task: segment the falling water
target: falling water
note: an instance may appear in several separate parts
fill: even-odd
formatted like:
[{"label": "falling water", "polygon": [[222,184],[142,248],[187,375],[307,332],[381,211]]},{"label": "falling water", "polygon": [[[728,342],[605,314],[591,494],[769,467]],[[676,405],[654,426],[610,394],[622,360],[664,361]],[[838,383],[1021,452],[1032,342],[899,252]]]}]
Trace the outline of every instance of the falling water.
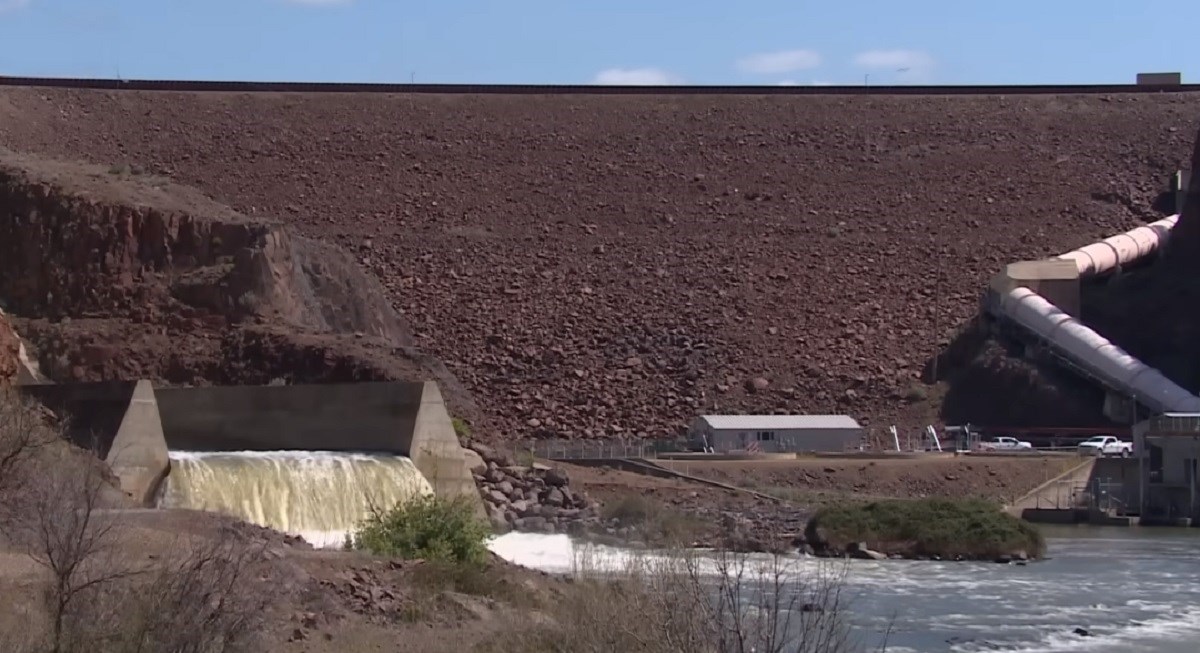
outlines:
[{"label": "falling water", "polygon": [[170,473],[160,493],[159,506],[165,508],[184,508],[224,513],[252,523],[303,537],[315,546],[336,546],[343,542],[345,534],[367,515],[372,505],[387,507],[419,495],[433,493],[430,484],[409,458],[399,456],[310,451],[232,452],[172,452]]}]

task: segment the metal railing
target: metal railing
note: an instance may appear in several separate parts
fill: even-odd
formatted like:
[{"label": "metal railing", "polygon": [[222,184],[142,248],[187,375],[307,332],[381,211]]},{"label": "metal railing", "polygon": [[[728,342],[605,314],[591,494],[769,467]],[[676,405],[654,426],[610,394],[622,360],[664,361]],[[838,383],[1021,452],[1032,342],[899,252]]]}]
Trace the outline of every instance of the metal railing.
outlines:
[{"label": "metal railing", "polygon": [[1126,496],[1127,488],[1124,482],[1107,478],[1096,478],[1084,483],[1067,479],[1053,483],[1039,491],[1034,499],[1034,507],[1038,509],[1081,510],[1090,510],[1115,515],[1124,515],[1130,502]]},{"label": "metal railing", "polygon": [[550,460],[589,460],[648,458],[655,458],[661,453],[673,453],[689,451],[685,444],[670,440],[647,440],[540,440],[527,442],[520,448],[534,457]]}]

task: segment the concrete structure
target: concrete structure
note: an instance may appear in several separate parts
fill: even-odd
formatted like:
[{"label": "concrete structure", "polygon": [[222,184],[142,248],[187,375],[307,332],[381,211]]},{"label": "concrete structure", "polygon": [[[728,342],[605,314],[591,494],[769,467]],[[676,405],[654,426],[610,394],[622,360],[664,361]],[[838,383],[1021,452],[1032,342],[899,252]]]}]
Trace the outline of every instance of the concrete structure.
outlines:
[{"label": "concrete structure", "polygon": [[1182,74],[1179,72],[1150,72],[1146,73],[1138,73],[1136,77],[1136,84],[1141,85],[1150,85],[1177,86],[1182,84]]},{"label": "concrete structure", "polygon": [[1200,413],[1167,413],[1136,424],[1133,429],[1134,449],[1138,463],[1138,491],[1142,523],[1193,524],[1200,522],[1200,489],[1197,478],[1200,455]]},{"label": "concrete structure", "polygon": [[1007,265],[1003,271],[991,280],[991,288],[1000,295],[1006,294],[1016,288],[1027,288],[1054,304],[1067,314],[1078,317],[1080,313],[1081,298],[1080,291],[1080,274],[1077,266],[1073,261],[1058,258],[1034,261],[1021,261]]},{"label": "concrete structure", "polygon": [[120,481],[122,490],[141,505],[152,505],[159,484],[169,471],[169,454],[154,390],[149,381],[138,381],[134,388],[125,412],[105,459],[110,468]]},{"label": "concrete structure", "polygon": [[689,439],[721,453],[736,451],[787,452],[842,452],[860,445],[864,429],[851,417],[843,415],[706,415],[695,418],[689,430]]},{"label": "concrete structure", "polygon": [[107,461],[128,494],[144,505],[151,505],[160,481],[169,471],[169,450],[228,451],[314,450],[394,453],[411,458],[440,496],[464,496],[476,503],[481,515],[483,508],[470,469],[480,461],[461,447],[436,382],[398,382],[279,386],[237,386],[198,388],[153,388],[148,381],[24,386],[21,390],[71,417],[69,435],[77,444],[90,448]]},{"label": "concrete structure", "polygon": [[436,382],[383,382],[343,384],[276,386],[240,386],[158,389],[156,393],[168,448],[179,450],[216,451],[322,450],[331,451],[387,452],[410,457],[433,486],[437,495],[479,497],[470,469],[474,460],[467,457],[460,445]]}]

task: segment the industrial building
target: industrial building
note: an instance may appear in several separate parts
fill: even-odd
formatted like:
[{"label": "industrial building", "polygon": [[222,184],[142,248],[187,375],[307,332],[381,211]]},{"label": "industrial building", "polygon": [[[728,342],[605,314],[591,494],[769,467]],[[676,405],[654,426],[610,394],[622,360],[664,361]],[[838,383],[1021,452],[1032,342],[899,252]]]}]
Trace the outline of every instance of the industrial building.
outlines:
[{"label": "industrial building", "polygon": [[1200,413],[1167,413],[1136,424],[1133,428],[1134,450],[1138,457],[1138,487],[1134,496],[1140,498],[1141,523],[1200,524],[1200,494],[1198,494],[1197,471],[1200,458]]},{"label": "industrial building", "polygon": [[689,430],[689,438],[706,449],[717,453],[740,452],[841,452],[857,447],[863,438],[863,428],[851,417],[844,415],[705,415],[695,418]]}]

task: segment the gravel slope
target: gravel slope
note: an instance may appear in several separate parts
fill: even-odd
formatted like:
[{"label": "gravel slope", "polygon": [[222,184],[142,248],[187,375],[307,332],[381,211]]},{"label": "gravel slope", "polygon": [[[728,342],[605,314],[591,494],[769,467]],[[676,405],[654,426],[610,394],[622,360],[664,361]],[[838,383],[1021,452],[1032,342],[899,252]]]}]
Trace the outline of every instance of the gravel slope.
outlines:
[{"label": "gravel slope", "polygon": [[1058,253],[1146,220],[1168,174],[1186,161],[1200,103],[1194,96],[875,97],[365,96],[352,95],[130,93],[0,88],[0,145],[24,151],[139,167],[192,184],[244,213],[278,215],[310,235],[348,245],[382,281],[422,347],[441,357],[476,396],[500,438],[673,433],[699,410],[847,412],[879,425],[924,421],[940,408],[917,383],[926,360],[972,313],[985,280],[1006,262]]}]

